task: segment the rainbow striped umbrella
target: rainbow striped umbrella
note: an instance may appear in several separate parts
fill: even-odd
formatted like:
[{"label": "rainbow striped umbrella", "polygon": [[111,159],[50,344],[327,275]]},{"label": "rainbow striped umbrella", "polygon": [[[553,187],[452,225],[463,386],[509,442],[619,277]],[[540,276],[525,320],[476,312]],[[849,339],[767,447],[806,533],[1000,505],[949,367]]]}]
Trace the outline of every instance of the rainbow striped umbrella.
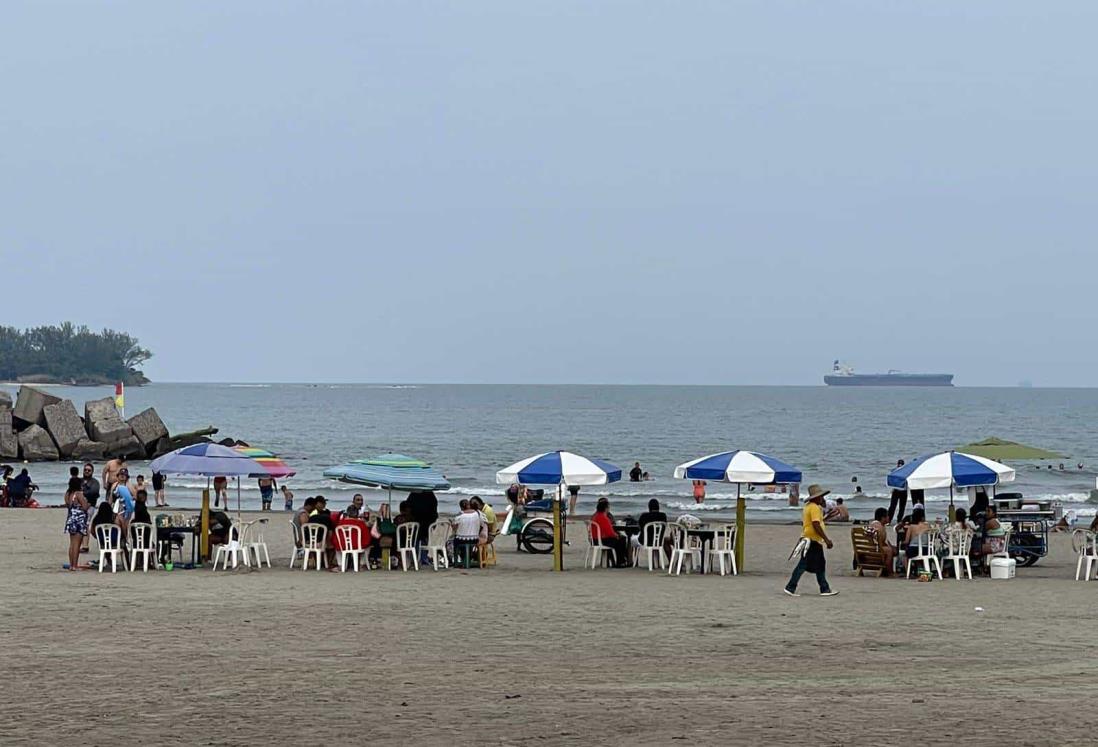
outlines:
[{"label": "rainbow striped umbrella", "polygon": [[[260,464],[266,471],[267,475],[276,478],[292,477],[297,473],[291,468],[278,456],[266,450],[249,446],[236,446],[232,449]],[[254,475],[250,477],[261,477],[265,475]]]}]

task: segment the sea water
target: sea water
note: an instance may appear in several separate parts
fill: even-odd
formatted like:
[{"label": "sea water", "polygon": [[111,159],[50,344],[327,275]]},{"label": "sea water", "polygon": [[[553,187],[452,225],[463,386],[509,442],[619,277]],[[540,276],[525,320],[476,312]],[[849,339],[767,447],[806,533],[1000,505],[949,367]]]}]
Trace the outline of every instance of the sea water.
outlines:
[{"label": "sea water", "polygon": [[[846,500],[854,516],[868,517],[875,507],[888,504],[885,476],[899,458],[908,459],[995,435],[1063,453],[1065,466],[1017,462],[1018,481],[1002,489],[1059,500],[1082,517],[1094,515],[1094,506],[1086,503],[1098,466],[1098,448],[1092,435],[1098,416],[1098,389],[585,386],[316,384],[156,384],[126,390],[127,415],[154,405],[174,434],[216,424],[221,433],[280,454],[298,473],[288,481],[298,504],[308,495],[323,494],[339,509],[358,491],[374,506],[388,495],[322,478],[326,467],[388,451],[429,460],[449,477],[454,489],[438,496],[445,511],[454,510],[460,498],[478,494],[497,507],[507,503],[494,473],[525,456],[563,448],[610,461],[627,472],[637,460],[652,480],[581,489],[579,512],[590,513],[596,496],[609,496],[615,515],[639,514],[653,497],[669,512],[725,516],[734,512],[736,487],[710,481],[704,505],[694,504],[690,482],[672,478],[675,465],[714,452],[739,448],[769,453],[802,469],[806,485],[817,482]],[[750,516],[796,521],[801,509],[789,506],[786,494],[745,491]],[[69,463],[27,465],[42,490],[38,497],[43,504],[60,504]],[[172,506],[197,506],[204,479],[170,477],[167,495]],[[80,411],[85,400],[111,395],[110,388],[50,387],[52,394],[73,399]],[[254,480],[242,481],[243,507],[259,508],[259,492]],[[933,514],[948,505],[949,491],[927,494],[928,507]],[[149,474],[147,462],[132,462],[130,475]],[[856,477],[867,497],[852,498]],[[17,387],[4,386],[14,397]]]}]

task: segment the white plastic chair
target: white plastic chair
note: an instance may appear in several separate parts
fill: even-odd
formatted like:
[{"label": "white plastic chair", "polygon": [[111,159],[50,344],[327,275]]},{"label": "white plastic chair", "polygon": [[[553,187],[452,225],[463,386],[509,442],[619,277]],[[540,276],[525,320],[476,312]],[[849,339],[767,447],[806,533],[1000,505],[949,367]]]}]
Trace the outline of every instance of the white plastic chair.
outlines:
[{"label": "white plastic chair", "polygon": [[[241,560],[245,565],[250,566],[250,560],[243,540],[241,528],[234,525],[229,527],[226,542],[218,545],[215,552],[212,569],[216,571],[219,560],[222,564],[222,569],[227,570],[230,559],[234,570]],[[245,523],[243,532],[247,532],[248,527]]]},{"label": "white plastic chair", "polygon": [[350,558],[353,562],[353,568],[356,573],[360,571],[360,556],[364,553],[362,530],[358,525],[340,524],[335,527],[335,534],[341,547],[339,559],[341,573],[346,571],[347,559]]},{"label": "white plastic chair", "polygon": [[99,551],[98,572],[103,572],[108,557],[111,563],[111,572],[116,574],[119,559],[122,555],[121,540],[122,529],[115,524],[101,524],[96,527],[95,532],[96,539],[99,545]]},{"label": "white plastic chair", "polygon": [[255,557],[256,568],[262,568],[263,561],[265,557],[268,568],[272,567],[268,548],[263,535],[264,530],[269,520],[266,518],[262,518],[248,524],[248,528],[246,532],[245,552]]},{"label": "white plastic chair", "polygon": [[907,557],[905,577],[910,578],[912,565],[917,562],[922,564],[927,573],[932,573],[932,566],[936,569],[939,579],[943,578],[940,561],[935,553],[935,544],[932,532],[928,531],[916,537],[913,545],[916,549],[916,555]]},{"label": "white plastic chair", "polygon": [[650,572],[657,566],[661,569],[665,567],[667,561],[663,549],[663,542],[667,527],[666,522],[652,522],[645,525],[642,531],[634,563],[634,567],[638,566],[642,557],[644,557],[647,567]]},{"label": "white plastic chair", "polygon": [[430,557],[434,570],[439,570],[439,558],[443,568],[449,567],[449,560],[447,550],[447,542],[450,537],[452,529],[449,521],[439,520],[429,525],[427,542],[424,547]]},{"label": "white plastic chair", "polygon": [[290,519],[290,523],[292,531],[292,552],[289,565],[291,570],[299,557],[303,557],[304,552],[301,546],[301,530],[300,526],[295,519]]},{"label": "white plastic chair", "polygon": [[309,561],[314,555],[316,559],[316,571],[327,565],[326,556],[327,528],[323,524],[308,523],[300,527],[303,556],[303,563],[302,570],[308,570]]},{"label": "white plastic chair", "polygon": [[406,572],[411,564],[418,572],[419,568],[418,550],[416,544],[418,537],[419,523],[409,521],[397,526],[397,549],[401,564],[402,570]]},{"label": "white plastic chair", "polygon": [[680,575],[684,561],[689,559],[691,572],[700,562],[701,550],[692,543],[686,528],[679,524],[668,526],[672,543],[672,550],[668,570],[668,574]]},{"label": "white plastic chair", "polygon": [[730,524],[719,528],[716,532],[713,542],[708,553],[710,560],[710,572],[715,561],[718,565],[721,577],[726,575],[726,560],[733,576],[739,575],[735,555],[735,547],[736,529],[735,525]]},{"label": "white plastic chair", "polygon": [[587,533],[588,539],[588,547],[585,556],[585,567],[589,564],[590,568],[594,569],[598,567],[601,562],[604,566],[607,559],[611,559],[616,566],[617,562],[616,552],[614,548],[602,544],[602,537],[600,527],[595,523],[589,520]]},{"label": "white plastic chair", "polygon": [[141,556],[143,563],[143,572],[147,572],[151,561],[154,569],[159,568],[156,553],[156,530],[151,524],[143,523],[134,523],[130,524],[131,538],[130,560],[129,564],[131,573],[136,570],[138,557]]},{"label": "white plastic chair", "polygon": [[[1076,529],[1072,535],[1072,543],[1077,553],[1078,558],[1075,579],[1077,581],[1081,580],[1089,581],[1092,576],[1091,568],[1098,565],[1098,535],[1091,531],[1084,529]],[[1082,572],[1085,563],[1085,573]]]},{"label": "white plastic chair", "polygon": [[944,560],[953,562],[954,575],[957,580],[962,580],[962,568],[966,573],[969,580],[973,578],[970,555],[973,532],[969,529],[962,530],[958,529],[949,530],[945,535],[946,554]]}]

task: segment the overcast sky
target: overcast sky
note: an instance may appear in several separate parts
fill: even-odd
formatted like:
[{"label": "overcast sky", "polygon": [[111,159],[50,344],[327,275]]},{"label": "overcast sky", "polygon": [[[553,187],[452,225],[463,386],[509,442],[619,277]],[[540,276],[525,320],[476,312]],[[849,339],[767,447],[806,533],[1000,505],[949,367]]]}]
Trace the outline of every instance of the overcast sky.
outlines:
[{"label": "overcast sky", "polygon": [[0,274],[4,282],[1,322],[22,327],[65,320],[130,331],[156,353],[146,372],[156,380],[284,381],[703,383],[816,383],[837,356],[863,370],[949,371],[963,384],[1093,385],[1098,365],[1093,333],[1098,312],[1098,86],[1098,2],[985,1],[529,2],[18,2],[8,0],[0,24]]}]

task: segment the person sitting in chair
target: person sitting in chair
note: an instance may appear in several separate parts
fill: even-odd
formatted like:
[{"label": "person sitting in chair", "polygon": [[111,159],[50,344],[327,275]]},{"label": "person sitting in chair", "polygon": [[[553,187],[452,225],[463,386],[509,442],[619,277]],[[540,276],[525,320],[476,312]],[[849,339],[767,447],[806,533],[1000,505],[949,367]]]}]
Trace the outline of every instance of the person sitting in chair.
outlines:
[{"label": "person sitting in chair", "polygon": [[618,533],[613,526],[613,521],[609,512],[609,501],[604,497],[598,500],[595,513],[591,518],[591,524],[592,540],[599,539],[602,545],[613,548],[616,558],[616,567],[631,567],[628,539],[623,535]]},{"label": "person sitting in chair", "polygon": [[885,559],[885,568],[883,575],[888,576],[892,575],[897,548],[887,541],[888,509],[881,507],[874,512],[874,519],[865,526],[865,534],[876,546]]}]

